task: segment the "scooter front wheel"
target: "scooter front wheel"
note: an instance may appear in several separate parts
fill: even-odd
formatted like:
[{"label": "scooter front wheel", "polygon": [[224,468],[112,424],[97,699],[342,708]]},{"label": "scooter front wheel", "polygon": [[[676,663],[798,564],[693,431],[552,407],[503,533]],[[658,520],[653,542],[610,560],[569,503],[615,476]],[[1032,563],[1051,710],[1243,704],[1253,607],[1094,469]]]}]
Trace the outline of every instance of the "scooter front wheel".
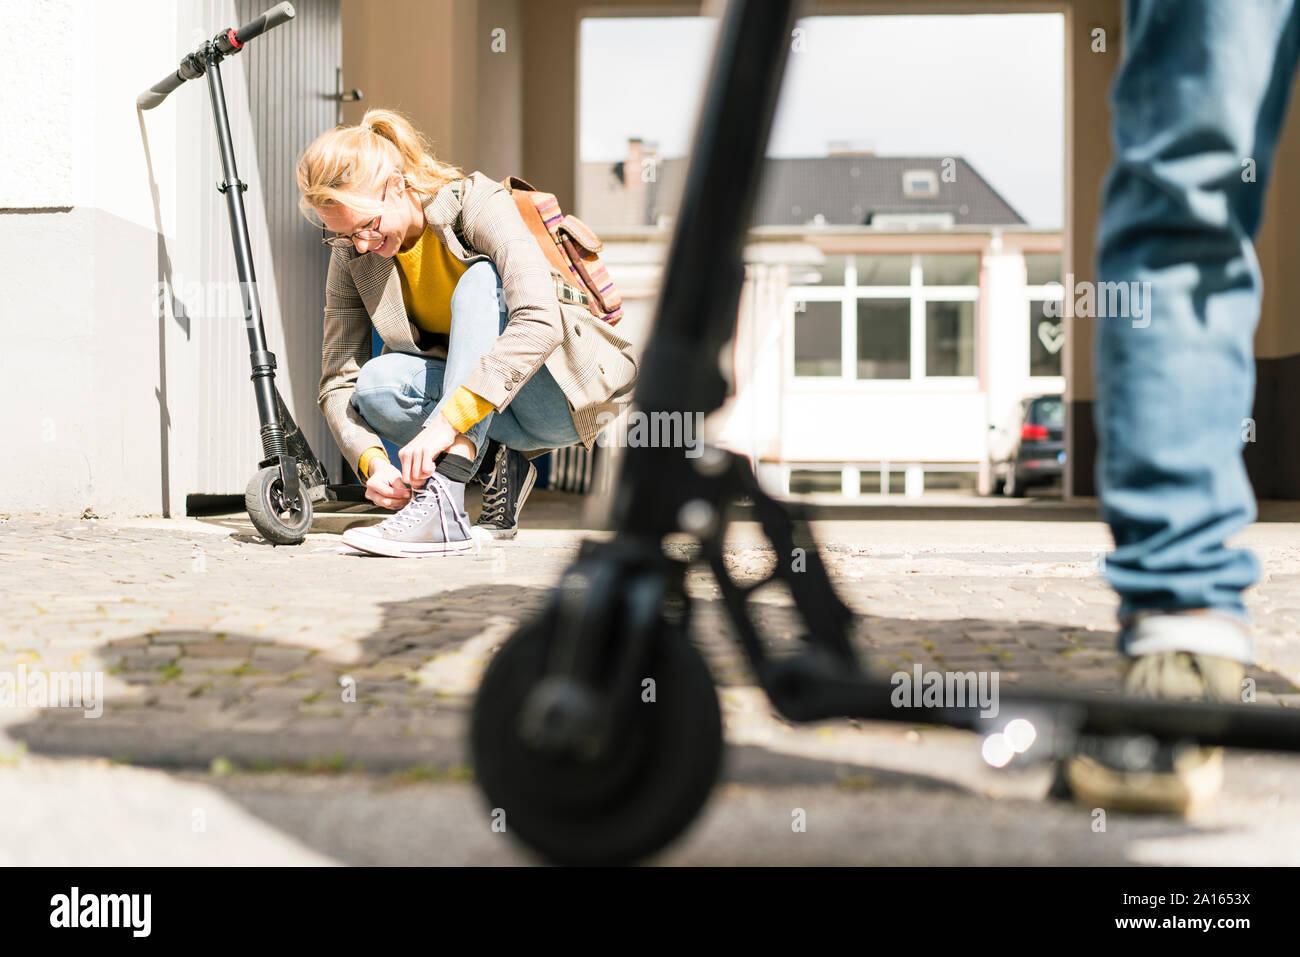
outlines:
[{"label": "scooter front wheel", "polygon": [[682,832],[705,804],[721,768],[723,731],[717,693],[706,664],[680,628],[662,622],[645,671],[621,687],[598,689],[632,704],[618,734],[598,758],[550,754],[529,745],[524,739],[522,719],[530,698],[546,677],[555,621],[545,616],[521,628],[493,657],[478,690],[472,715],[471,746],[478,782],[496,821],[534,850],[555,863],[583,865],[621,864],[637,861],[659,850]]},{"label": "scooter front wheel", "polygon": [[246,489],[245,505],[253,525],[266,540],[277,545],[301,544],[310,528],[313,514],[311,502],[305,487],[301,487],[296,502],[287,502],[278,467],[263,468],[253,476]]}]

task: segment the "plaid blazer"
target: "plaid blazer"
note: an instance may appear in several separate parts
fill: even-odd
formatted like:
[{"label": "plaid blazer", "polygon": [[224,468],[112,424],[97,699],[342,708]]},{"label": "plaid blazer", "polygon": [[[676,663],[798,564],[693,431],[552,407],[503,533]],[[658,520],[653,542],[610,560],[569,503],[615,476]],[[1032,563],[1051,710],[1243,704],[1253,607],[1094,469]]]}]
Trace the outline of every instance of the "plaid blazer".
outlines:
[{"label": "plaid blazer", "polygon": [[[464,385],[501,411],[544,364],[567,398],[577,431],[584,445],[590,449],[599,430],[597,419],[603,412],[617,415],[631,396],[638,369],[632,345],[583,306],[558,299],[554,278],[560,274],[551,267],[504,186],[477,170],[455,187],[447,183],[423,204],[425,219],[453,255],[464,264],[491,260],[499,273],[509,317],[507,327]],[[384,341],[383,353],[399,352],[430,357],[446,357],[446,336],[433,336],[412,323],[405,309],[396,259],[358,251],[352,246],[333,249],[327,272],[319,406],[348,463],[357,463],[365,450],[383,443],[350,402],[361,367],[370,357],[372,325]]]}]

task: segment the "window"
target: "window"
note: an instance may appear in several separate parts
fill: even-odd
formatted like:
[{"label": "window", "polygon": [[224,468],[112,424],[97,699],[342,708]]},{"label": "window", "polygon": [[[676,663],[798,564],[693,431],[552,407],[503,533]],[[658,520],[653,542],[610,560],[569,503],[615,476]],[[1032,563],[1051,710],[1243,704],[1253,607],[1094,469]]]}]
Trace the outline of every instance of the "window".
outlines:
[{"label": "window", "polygon": [[979,284],[979,257],[976,253],[968,255],[921,255],[922,284],[926,286],[973,286]]},{"label": "window", "polygon": [[790,285],[814,285],[843,286],[846,279],[846,268],[849,257],[845,255],[827,254],[822,263],[801,263],[790,267]]},{"label": "window", "polygon": [[829,301],[807,301],[796,304],[794,342],[795,350],[795,376],[841,376],[841,321],[842,305],[839,300]]},{"label": "window", "polygon": [[834,377],[860,381],[917,381],[928,377],[967,378],[976,376],[976,324],[980,262],[979,254],[864,254],[848,256],[842,285],[792,285],[794,377]]},{"label": "window", "polygon": [[842,474],[840,470],[804,470],[792,469],[790,473],[789,489],[791,494],[828,493],[840,493],[842,489]]},{"label": "window", "polygon": [[912,255],[888,255],[870,256],[862,255],[856,257],[857,286],[909,286],[911,282]]},{"label": "window", "polygon": [[975,303],[968,301],[931,301],[926,303],[926,358],[925,375],[930,376],[974,376]]},{"label": "window", "polygon": [[932,170],[925,169],[923,170],[906,170],[903,175],[903,190],[906,197],[932,197],[938,195],[939,190],[937,173]]},{"label": "window", "polygon": [[[905,463],[895,462],[861,463],[844,462],[837,465],[826,463],[805,463],[787,468],[788,492],[793,495],[864,495],[868,496],[897,495],[912,498],[928,493],[973,493],[977,491],[979,472],[976,463]],[[1048,397],[1059,404],[1059,397]]]},{"label": "window", "polygon": [[880,470],[872,469],[861,469],[860,474],[860,494],[893,494],[902,495],[905,491],[905,472],[898,470],[892,470],[888,472],[888,483],[887,488],[882,482],[882,477],[885,473]]},{"label": "window", "polygon": [[910,300],[862,298],[857,301],[857,378],[862,379],[909,379],[911,374],[910,361]]},{"label": "window", "polygon": [[1026,269],[1026,284],[1030,286],[1038,286],[1062,282],[1061,265],[1061,257],[1059,253],[1024,253]]},{"label": "window", "polygon": [[977,486],[978,478],[978,473],[973,471],[932,470],[925,471],[924,480],[925,491],[951,491],[974,492]]},{"label": "window", "polygon": [[[1061,376],[1062,365],[1061,361],[1065,335],[1063,321],[1060,316],[1049,316],[1046,309],[1047,300],[1030,300],[1029,305],[1029,340],[1030,376]],[[1061,311],[1054,306],[1053,311]]]}]

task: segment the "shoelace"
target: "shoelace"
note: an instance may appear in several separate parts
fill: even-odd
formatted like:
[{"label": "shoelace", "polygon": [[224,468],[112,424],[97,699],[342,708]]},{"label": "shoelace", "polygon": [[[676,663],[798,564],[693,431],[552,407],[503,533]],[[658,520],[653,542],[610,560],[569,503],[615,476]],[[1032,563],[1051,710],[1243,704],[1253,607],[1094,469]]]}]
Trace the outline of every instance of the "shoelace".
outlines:
[{"label": "shoelace", "polygon": [[380,523],[379,528],[391,531],[398,531],[414,527],[424,520],[431,508],[436,509],[439,519],[443,542],[449,542],[445,512],[442,507],[442,497],[445,496],[462,531],[468,538],[470,534],[456,507],[449,490],[444,486],[446,479],[437,473],[433,473],[422,489],[418,490],[407,505],[397,513]]},{"label": "shoelace", "polygon": [[481,483],[485,492],[493,490],[504,477],[508,462],[507,458],[508,452],[503,447],[498,450],[493,460],[492,468],[487,477]]},{"label": "shoelace", "polygon": [[505,481],[501,481],[485,490],[482,499],[482,508],[484,516],[494,521],[505,519],[508,506],[508,492]]},{"label": "shoelace", "polygon": [[483,488],[481,522],[484,517],[495,522],[505,520],[508,504],[508,451],[503,447],[498,454],[493,470]]}]

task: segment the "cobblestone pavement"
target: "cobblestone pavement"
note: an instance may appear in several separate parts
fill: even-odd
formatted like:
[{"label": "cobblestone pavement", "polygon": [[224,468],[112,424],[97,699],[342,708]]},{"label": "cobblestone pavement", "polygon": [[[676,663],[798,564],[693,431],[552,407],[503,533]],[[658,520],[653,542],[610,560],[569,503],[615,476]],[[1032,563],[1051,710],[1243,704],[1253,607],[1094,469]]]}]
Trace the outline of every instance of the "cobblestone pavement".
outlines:
[{"label": "cobblestone pavement", "polygon": [[[0,771],[51,759],[96,758],[173,768],[396,773],[417,782],[468,778],[463,738],[470,695],[490,654],[517,624],[535,612],[587,533],[571,498],[538,491],[519,538],[468,557],[407,561],[361,555],[342,545],[337,536],[350,525],[378,521],[379,514],[354,511],[319,515],[305,544],[273,548],[259,539],[243,514],[191,519],[0,516],[0,670],[104,672],[105,710],[94,721],[71,709],[0,709]],[[876,668],[998,671],[1004,689],[1019,683],[1084,689],[1113,689],[1118,665],[1112,648],[1115,601],[1096,570],[1110,539],[1089,506],[1043,503],[826,509],[815,529],[837,589],[857,614],[855,639],[867,664]],[[898,785],[900,796],[921,782],[945,781],[978,794],[1031,795],[1043,782],[1030,776],[1027,791],[981,765],[969,734],[841,721],[794,728],[773,717],[730,636],[715,583],[702,569],[688,578],[696,608],[695,637],[718,680],[733,754],[727,787],[790,786],[790,761],[807,762],[841,792],[863,775]],[[1248,596],[1259,626],[1256,680],[1262,697],[1300,705],[1300,510],[1278,503],[1240,538],[1260,552],[1266,577]],[[739,523],[730,539],[728,561],[737,576],[757,576],[773,559],[752,523]],[[758,619],[775,648],[798,641],[786,594],[774,589],[757,593]],[[1237,797],[1243,820],[1284,811],[1300,848],[1300,818],[1258,779]],[[1300,780],[1300,761],[1270,757],[1283,780]],[[719,855],[697,851],[692,860],[720,860]]]}]

